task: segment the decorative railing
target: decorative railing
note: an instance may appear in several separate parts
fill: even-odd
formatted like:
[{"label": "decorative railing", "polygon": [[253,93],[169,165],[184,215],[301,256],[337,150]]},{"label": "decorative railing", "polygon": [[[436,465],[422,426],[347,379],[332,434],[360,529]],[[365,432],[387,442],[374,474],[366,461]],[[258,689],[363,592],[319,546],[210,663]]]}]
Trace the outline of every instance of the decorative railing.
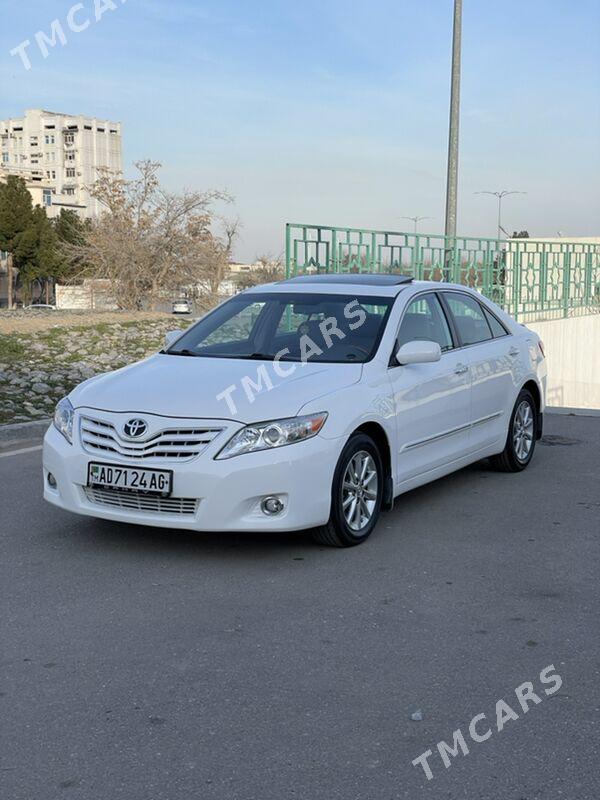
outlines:
[{"label": "decorative railing", "polygon": [[550,241],[527,239],[500,240],[481,237],[463,237],[447,238],[442,235],[330,227],[317,225],[287,224],[286,229],[286,270],[288,276],[305,273],[348,272],[379,272],[408,274],[416,279],[452,282],[474,288],[500,305],[516,318],[530,320],[543,317],[551,318],[600,311],[600,243],[572,242],[560,239]]}]

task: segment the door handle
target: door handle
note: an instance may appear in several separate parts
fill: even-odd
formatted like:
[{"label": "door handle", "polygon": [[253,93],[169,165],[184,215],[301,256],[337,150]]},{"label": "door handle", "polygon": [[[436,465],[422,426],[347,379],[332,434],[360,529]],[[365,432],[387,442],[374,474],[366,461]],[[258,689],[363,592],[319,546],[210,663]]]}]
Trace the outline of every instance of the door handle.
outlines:
[{"label": "door handle", "polygon": [[518,356],[520,352],[518,348],[514,346],[510,348],[509,353],[508,351],[509,356],[514,357]]},{"label": "door handle", "polygon": [[456,366],[455,370],[455,374],[460,375],[465,373],[469,370],[468,366],[461,363]]}]

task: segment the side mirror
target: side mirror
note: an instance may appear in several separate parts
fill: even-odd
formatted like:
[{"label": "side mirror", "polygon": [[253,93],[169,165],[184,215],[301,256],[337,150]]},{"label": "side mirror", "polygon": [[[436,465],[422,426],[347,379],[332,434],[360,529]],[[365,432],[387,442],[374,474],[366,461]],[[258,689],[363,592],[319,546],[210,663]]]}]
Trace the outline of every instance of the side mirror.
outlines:
[{"label": "side mirror", "polygon": [[427,363],[438,362],[441,358],[442,352],[439,344],[431,341],[415,340],[405,344],[399,348],[396,354],[396,358],[399,364],[403,365]]},{"label": "side mirror", "polygon": [[164,339],[165,349],[168,349],[177,339],[183,332],[182,330],[171,330],[166,333]]}]

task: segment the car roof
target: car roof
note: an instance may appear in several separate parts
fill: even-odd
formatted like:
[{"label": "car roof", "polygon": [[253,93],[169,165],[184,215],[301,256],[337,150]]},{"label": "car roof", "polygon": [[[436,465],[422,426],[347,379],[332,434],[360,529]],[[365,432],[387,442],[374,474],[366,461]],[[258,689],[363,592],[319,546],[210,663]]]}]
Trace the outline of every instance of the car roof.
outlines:
[{"label": "car roof", "polygon": [[393,286],[406,284],[412,282],[412,277],[403,275],[380,273],[329,273],[317,275],[299,275],[279,282],[286,285],[300,283],[304,284],[311,283],[325,284],[324,283],[332,284],[382,286]]},{"label": "car roof", "polygon": [[303,275],[269,284],[258,285],[247,290],[248,293],[268,292],[279,293],[289,293],[352,294],[367,296],[377,296],[394,297],[408,285],[412,282],[412,278],[408,276],[392,274],[364,273],[329,273],[320,275]]}]

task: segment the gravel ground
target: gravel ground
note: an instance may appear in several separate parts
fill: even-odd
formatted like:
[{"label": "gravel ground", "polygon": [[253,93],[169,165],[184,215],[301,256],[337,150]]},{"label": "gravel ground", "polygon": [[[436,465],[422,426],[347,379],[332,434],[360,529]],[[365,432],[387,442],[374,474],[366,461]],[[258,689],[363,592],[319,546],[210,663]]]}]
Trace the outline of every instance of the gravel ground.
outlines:
[{"label": "gravel ground", "polygon": [[[33,312],[37,318],[23,318],[30,312],[4,312],[1,322],[7,327],[16,325],[18,332],[0,334],[0,424],[26,421],[46,417],[51,414],[57,401],[70,392],[75,385],[94,375],[121,367],[150,355],[162,347],[165,333],[175,328],[189,326],[191,319],[164,314],[129,314],[103,313],[91,314],[74,312],[66,318],[61,314]],[[69,325],[60,323],[67,318]]]}]

